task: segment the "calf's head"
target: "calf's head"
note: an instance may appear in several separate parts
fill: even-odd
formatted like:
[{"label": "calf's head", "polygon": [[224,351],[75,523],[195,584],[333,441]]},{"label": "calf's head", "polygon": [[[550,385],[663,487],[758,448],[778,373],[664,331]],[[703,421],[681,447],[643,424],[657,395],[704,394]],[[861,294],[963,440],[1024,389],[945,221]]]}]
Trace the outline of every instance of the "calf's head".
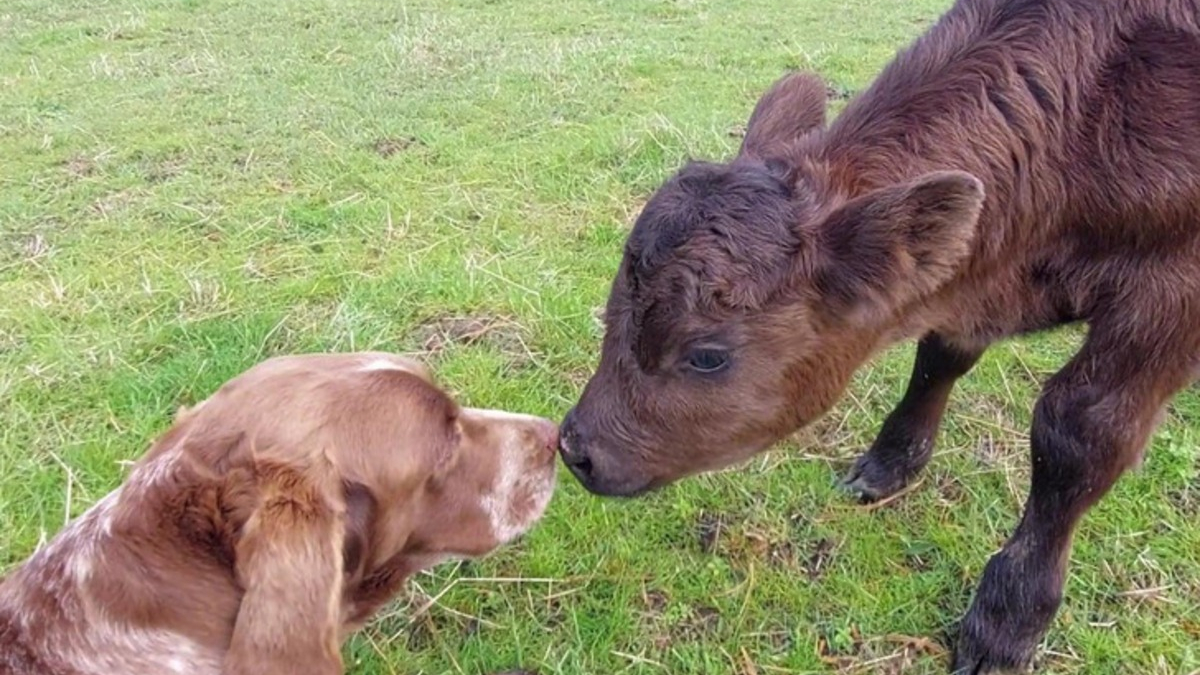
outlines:
[{"label": "calf's head", "polygon": [[780,80],[758,101],[739,154],[730,163],[689,163],[663,185],[644,207],[627,241],[605,312],[606,329],[598,367],[563,424],[559,454],[587,489],[600,494],[631,496],[693,473],[717,469],[752,456],[828,410],[903,308],[931,296],[957,274],[969,253],[984,196],[981,181],[963,172],[939,171],[858,194],[836,184],[818,150],[824,124],[824,85],[811,75],[795,74]]}]

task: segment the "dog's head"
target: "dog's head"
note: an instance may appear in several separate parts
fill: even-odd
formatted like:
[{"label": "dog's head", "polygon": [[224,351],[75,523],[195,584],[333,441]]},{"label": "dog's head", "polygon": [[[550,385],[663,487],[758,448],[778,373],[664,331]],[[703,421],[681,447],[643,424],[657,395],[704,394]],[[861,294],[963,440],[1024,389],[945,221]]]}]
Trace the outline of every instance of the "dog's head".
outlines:
[{"label": "dog's head", "polygon": [[[243,653],[250,663],[267,661],[264,649],[283,660],[282,667],[336,658],[341,629],[355,609],[345,607],[347,583],[396,585],[396,577],[446,557],[478,557],[519,536],[539,519],[553,494],[557,425],[533,416],[459,407],[420,364],[387,353],[286,356],[266,361],[227,383],[205,402],[180,414],[175,425],[146,458],[181,449],[191,462],[222,475],[227,485],[244,485],[249,497],[227,501],[248,504],[235,552],[238,581],[245,590],[229,657],[232,663]],[[297,640],[285,639],[279,631],[296,632]]]}]

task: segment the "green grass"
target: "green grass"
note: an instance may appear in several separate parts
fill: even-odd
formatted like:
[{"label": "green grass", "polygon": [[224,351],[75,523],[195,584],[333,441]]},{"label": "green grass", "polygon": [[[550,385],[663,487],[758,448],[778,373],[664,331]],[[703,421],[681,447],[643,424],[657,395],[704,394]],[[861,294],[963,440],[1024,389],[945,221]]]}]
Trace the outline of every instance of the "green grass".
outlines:
[{"label": "green grass", "polygon": [[[631,218],[653,187],[688,156],[725,157],[758,94],[789,67],[815,68],[840,92],[853,92],[949,4],[947,0],[563,0],[550,4],[504,0],[292,0],[256,3],[227,0],[6,0],[0,8],[0,569],[8,569],[113,486],[178,406],[203,398],[223,381],[268,355],[311,350],[387,349],[425,354],[465,402],[561,417],[596,361],[599,333],[593,314],[603,301]],[[413,580],[409,595],[346,646],[347,663],[358,673],[480,673],[518,667],[549,673],[941,673],[945,632],[959,617],[988,556],[1013,528],[1026,486],[1027,424],[1038,383],[1068,357],[1079,335],[1063,333],[1001,345],[959,386],[936,459],[919,489],[885,508],[866,511],[835,491],[835,478],[871,435],[905,384],[912,346],[898,348],[859,374],[849,397],[822,424],[745,468],[691,480],[636,502],[598,501],[566,476],[543,524],[522,542],[482,562],[440,568]],[[1200,398],[1190,391],[1178,397],[1144,464],[1091,513],[1079,533],[1065,604],[1043,647],[1043,673],[1183,673],[1200,670],[1200,493],[1195,455]]]}]

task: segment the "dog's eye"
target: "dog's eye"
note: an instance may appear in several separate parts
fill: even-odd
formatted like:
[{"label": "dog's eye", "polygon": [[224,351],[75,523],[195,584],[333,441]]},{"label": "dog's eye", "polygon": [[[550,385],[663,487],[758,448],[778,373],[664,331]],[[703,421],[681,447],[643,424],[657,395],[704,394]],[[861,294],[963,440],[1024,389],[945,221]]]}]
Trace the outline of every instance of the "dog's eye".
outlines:
[{"label": "dog's eye", "polygon": [[726,350],[713,348],[703,348],[690,351],[687,356],[686,361],[689,368],[699,373],[710,374],[718,372],[726,368],[729,363],[729,354]]}]

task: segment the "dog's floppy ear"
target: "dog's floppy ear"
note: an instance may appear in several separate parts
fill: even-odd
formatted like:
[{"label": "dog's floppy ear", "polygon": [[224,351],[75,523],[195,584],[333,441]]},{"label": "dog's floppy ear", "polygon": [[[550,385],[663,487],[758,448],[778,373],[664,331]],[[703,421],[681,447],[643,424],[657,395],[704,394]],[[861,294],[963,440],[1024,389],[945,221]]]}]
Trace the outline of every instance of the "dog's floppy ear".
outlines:
[{"label": "dog's floppy ear", "polygon": [[236,574],[244,592],[222,673],[226,675],[341,675],[340,639],[345,504],[333,468],[322,454],[310,458],[311,464],[304,467],[269,456],[255,455],[255,469],[260,495],[259,503],[247,522],[236,548]]}]

